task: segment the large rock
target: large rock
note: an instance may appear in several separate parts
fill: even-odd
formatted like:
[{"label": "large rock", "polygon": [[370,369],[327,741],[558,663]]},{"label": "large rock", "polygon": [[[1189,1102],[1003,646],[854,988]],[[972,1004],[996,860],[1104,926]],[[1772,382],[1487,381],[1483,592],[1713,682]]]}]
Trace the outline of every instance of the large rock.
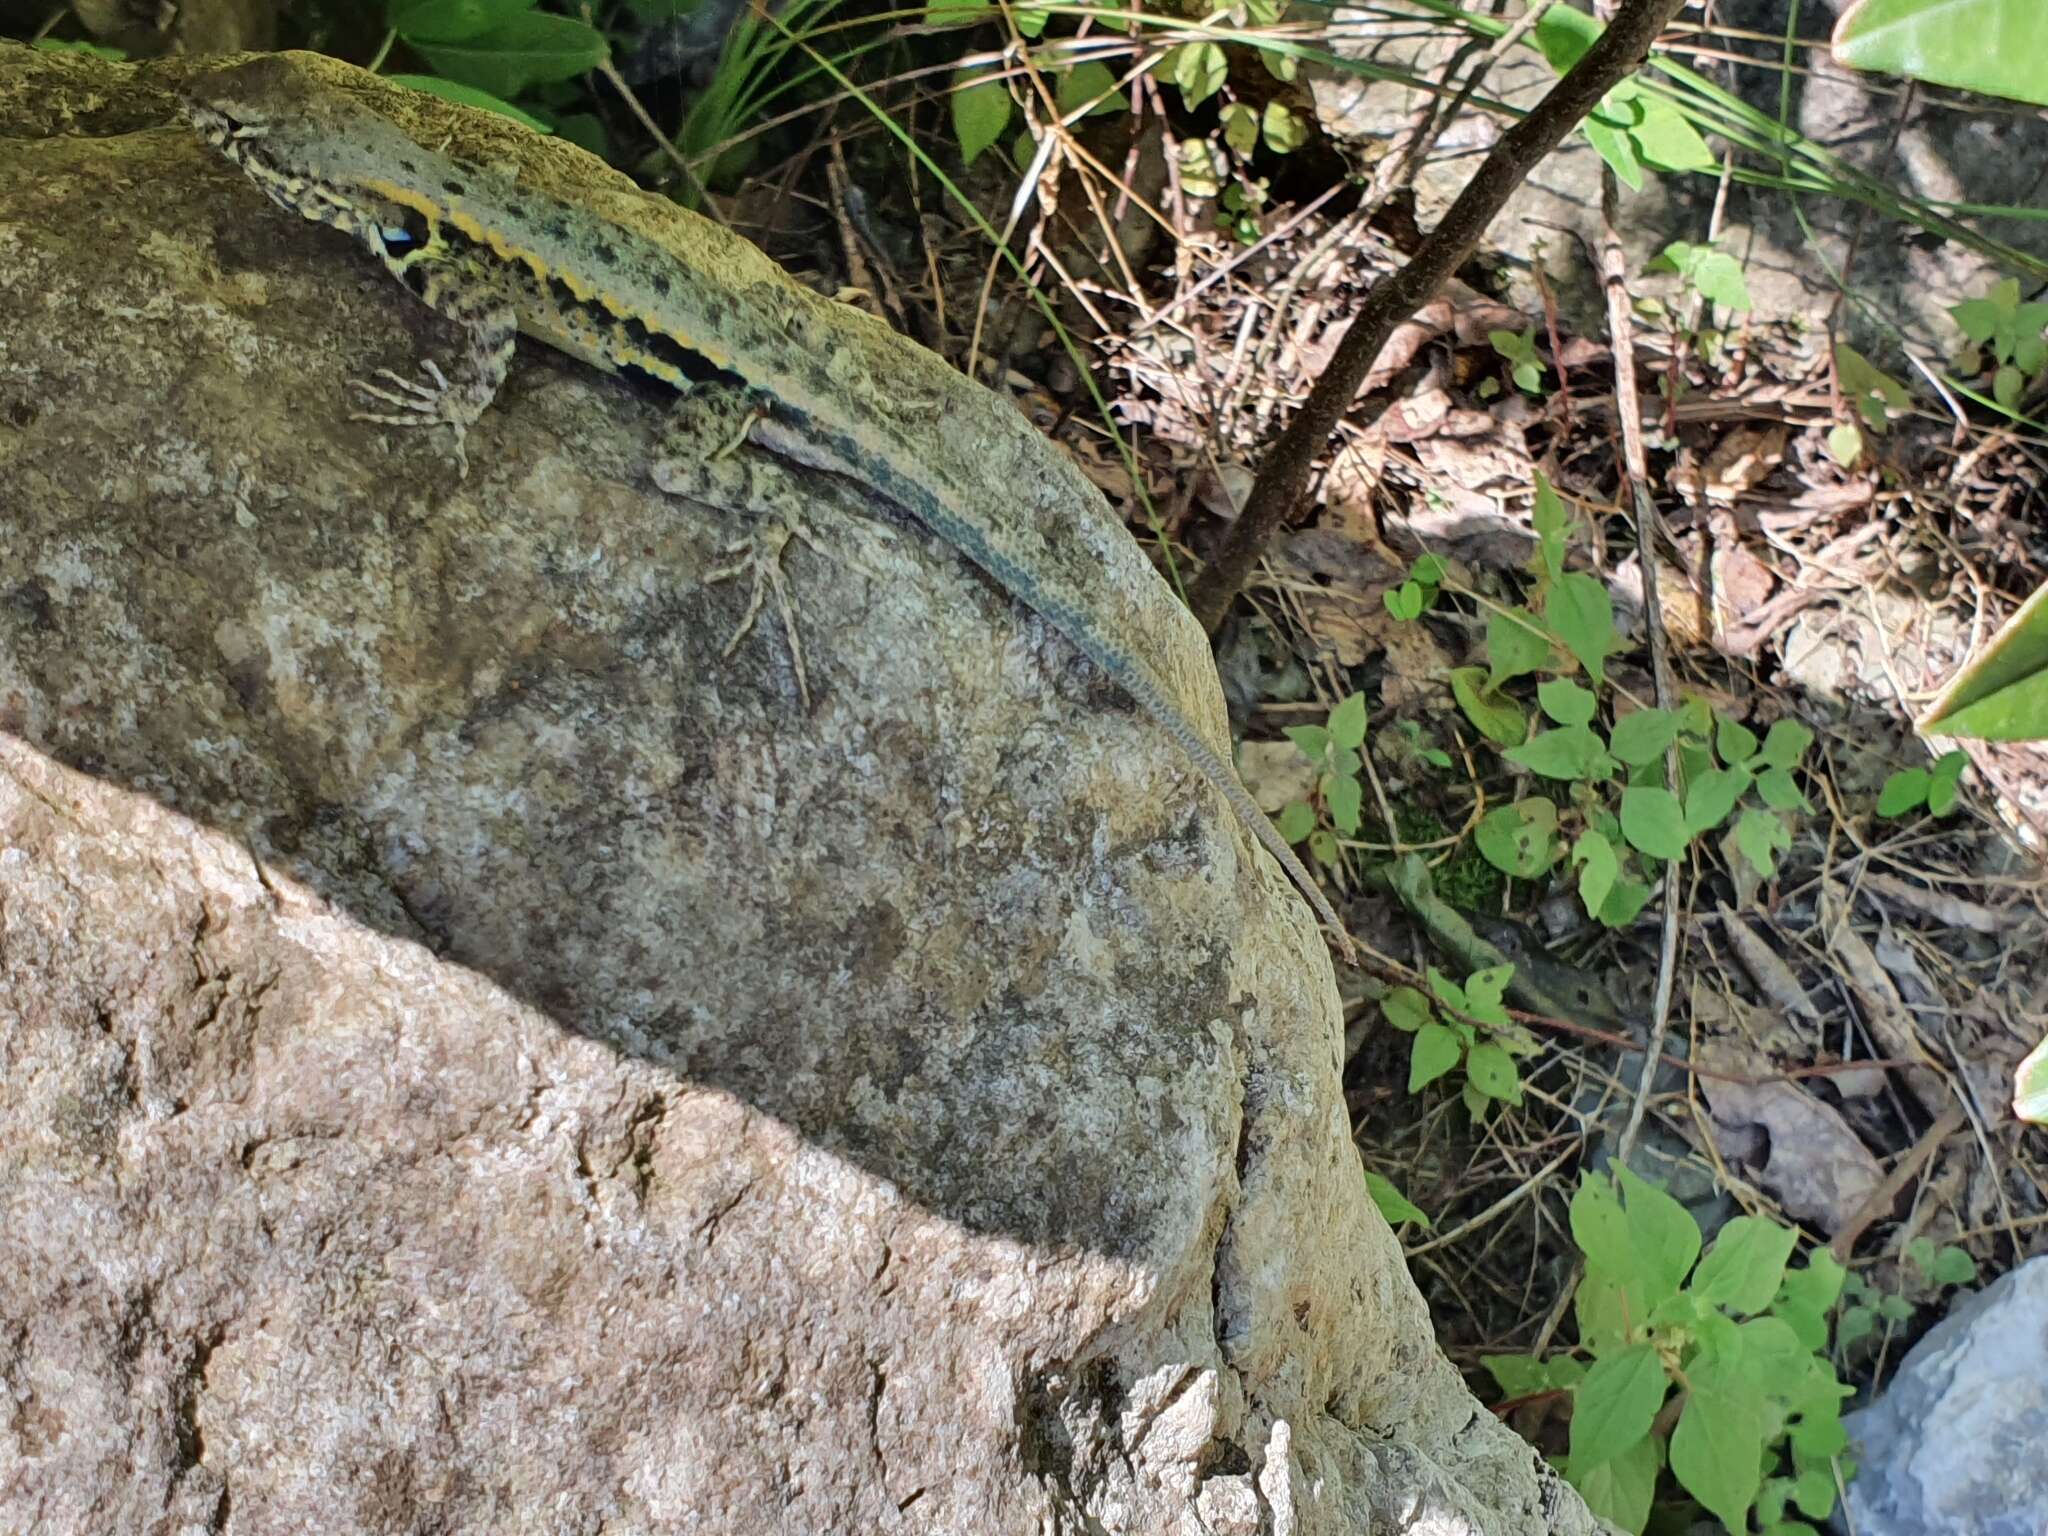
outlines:
[{"label": "large rock", "polygon": [[1845,1515],[1858,1536],[2037,1536],[2048,1527],[2048,1477],[2043,1476],[2042,1453],[2048,1442],[2048,1258],[2036,1257],[1965,1300],[1912,1348],[1877,1403],[1844,1419],[1862,1469],[1848,1487]]},{"label": "large rock", "polygon": [[[525,349],[458,482],[444,441],[349,422],[343,380],[449,345],[450,334],[339,237],[282,216],[167,116],[155,73],[0,49],[0,574],[0,1503],[0,1530],[583,1532],[1588,1532],[1583,1506],[1463,1389],[1365,1192],[1339,1092],[1337,997],[1299,905],[1161,733],[942,545],[818,482],[815,523],[831,558],[793,553],[815,710],[800,708],[774,620],[720,660],[744,593],[705,582],[740,521],[647,488],[662,403],[551,354]],[[1181,620],[1159,619],[1172,676],[1207,676]],[[1212,676],[1191,706],[1220,722]]]}]

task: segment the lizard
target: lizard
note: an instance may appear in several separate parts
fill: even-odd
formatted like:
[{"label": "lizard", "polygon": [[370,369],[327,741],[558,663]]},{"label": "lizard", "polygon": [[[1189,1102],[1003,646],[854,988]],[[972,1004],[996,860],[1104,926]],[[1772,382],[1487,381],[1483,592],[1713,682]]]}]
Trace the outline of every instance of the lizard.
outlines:
[{"label": "lizard", "polygon": [[[466,350],[451,379],[429,358],[420,383],[380,369],[393,388],[358,384],[386,409],[364,420],[452,428],[461,469],[463,434],[494,401],[521,333],[604,371],[648,377],[678,392],[676,441],[701,460],[704,442],[752,440],[776,455],[844,477],[903,511],[980,568],[1011,598],[1039,615],[1158,723],[1303,893],[1347,962],[1357,963],[1352,941],[1321,889],[1149,661],[1115,631],[1120,619],[1100,570],[1131,558],[1071,514],[1072,498],[1100,494],[1020,413],[879,322],[803,288],[751,244],[663,198],[568,198],[426,147],[386,116],[282,54],[206,70],[181,88],[184,117],[279,207],[352,236],[416,297],[465,332]],[[651,468],[659,488],[684,495],[703,482],[667,452]],[[1060,542],[1044,537],[1029,512],[1066,503]]]}]

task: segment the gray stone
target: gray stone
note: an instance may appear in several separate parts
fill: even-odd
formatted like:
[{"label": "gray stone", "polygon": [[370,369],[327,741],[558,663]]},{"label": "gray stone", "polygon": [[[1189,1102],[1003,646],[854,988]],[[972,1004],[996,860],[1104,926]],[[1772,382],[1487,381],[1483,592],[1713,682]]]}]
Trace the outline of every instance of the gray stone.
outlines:
[{"label": "gray stone", "polygon": [[1857,1536],[2040,1536],[2048,1524],[2048,1280],[2048,1257],[2036,1257],[1966,1300],[1913,1347],[1880,1400],[1844,1419],[1862,1470],[1848,1486],[1847,1512]]},{"label": "gray stone", "polygon": [[[1596,1529],[1575,1495],[1464,1389],[1365,1190],[1338,1077],[1338,994],[1297,902],[1159,731],[941,544],[814,479],[814,529],[833,556],[792,555],[815,710],[803,712],[774,621],[719,658],[744,594],[705,583],[743,519],[648,487],[663,403],[552,354],[524,347],[457,480],[444,440],[348,421],[344,380],[447,348],[451,335],[344,239],[281,214],[165,114],[147,69],[0,50],[0,814],[0,1531],[712,1533],[1583,1533]],[[1184,616],[1162,602],[1150,632],[1211,730],[1223,720],[1212,667]],[[120,124],[111,137],[48,136],[33,124]]]}]

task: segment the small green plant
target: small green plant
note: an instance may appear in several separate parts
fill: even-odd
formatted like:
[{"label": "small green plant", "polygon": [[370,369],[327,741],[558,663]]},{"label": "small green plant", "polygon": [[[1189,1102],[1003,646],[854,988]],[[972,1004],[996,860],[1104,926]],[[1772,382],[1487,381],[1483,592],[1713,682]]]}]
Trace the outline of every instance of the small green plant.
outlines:
[{"label": "small green plant", "polygon": [[1836,1328],[1836,1348],[1846,1351],[1874,1332],[1881,1322],[1894,1328],[1909,1322],[1915,1309],[1914,1294],[1930,1300],[1944,1287],[1974,1284],[1978,1277],[1977,1264],[1968,1252],[1955,1244],[1938,1247],[1925,1237],[1912,1240],[1902,1252],[1907,1284],[1898,1292],[1885,1292],[1861,1275],[1848,1274],[1843,1287],[1841,1312]]},{"label": "small green plant", "polygon": [[1617,1181],[1589,1174],[1573,1199],[1569,1220],[1585,1264],[1575,1301],[1580,1357],[1489,1356],[1483,1363],[1510,1399],[1560,1392],[1571,1399],[1569,1450],[1562,1471],[1595,1512],[1632,1533],[1646,1529],[1660,1472],[1667,1467],[1680,1487],[1732,1532],[1749,1532],[1752,1510],[1767,1536],[1810,1536],[1835,1503],[1834,1461],[1847,1447],[1838,1412],[1848,1393],[1828,1359],[1828,1318],[1842,1287],[1845,1272],[1825,1249],[1815,1250],[1800,1269],[1787,1268],[1798,1234],[1763,1218],[1740,1216],[1724,1226],[1703,1259],[1698,1225],[1667,1193],[1623,1169]]},{"label": "small green plant", "polygon": [[1285,733],[1317,769],[1315,803],[1295,800],[1284,807],[1276,821],[1277,828],[1290,844],[1306,844],[1311,854],[1324,865],[1335,865],[1341,857],[1338,837],[1355,837],[1361,825],[1363,797],[1361,749],[1365,738],[1368,716],[1363,694],[1353,693],[1334,706],[1323,726],[1289,727]]},{"label": "small green plant", "polygon": [[1537,355],[1534,326],[1520,333],[1499,329],[1489,331],[1488,336],[1493,349],[1509,366],[1511,376],[1517,387],[1527,394],[1542,395],[1545,365]]},{"label": "small green plant", "polygon": [[1947,816],[1959,803],[1959,779],[1970,760],[1966,753],[1956,749],[1945,754],[1929,767],[1913,767],[1896,771],[1887,778],[1880,791],[1877,808],[1878,814],[1887,817],[1900,817],[1922,809],[1936,816]]},{"label": "small green plant", "polygon": [[1979,374],[1981,360],[1989,358],[1992,398],[2008,412],[2018,412],[2026,384],[2048,364],[2048,301],[2021,302],[2019,280],[2010,277],[1997,283],[1987,295],[1955,305],[1949,312],[1967,338],[1968,346],[1955,361],[1956,372],[1966,375]]},{"label": "small green plant", "polygon": [[1434,553],[1424,553],[1415,560],[1406,579],[1383,591],[1383,600],[1388,610],[1395,618],[1405,621],[1417,619],[1432,606],[1447,573],[1444,562]]},{"label": "small green plant", "polygon": [[1509,963],[1473,972],[1461,987],[1432,967],[1427,973],[1429,994],[1407,986],[1393,988],[1381,1001],[1381,1012],[1391,1025],[1413,1036],[1408,1091],[1413,1094],[1462,1065],[1465,1074],[1460,1097],[1474,1120],[1483,1120],[1493,1103],[1520,1105],[1523,1092],[1516,1059],[1537,1052],[1538,1044],[1509,1017],[1502,997],[1515,968]]},{"label": "small green plant", "polygon": [[[1292,46],[1265,46],[1242,35],[1246,28],[1271,28],[1280,18],[1283,0],[1245,0],[1213,10],[1199,27],[1177,23],[1168,31],[1143,14],[1111,0],[1090,15],[1096,27],[1140,35],[1139,47],[1159,45],[1159,30],[1181,40],[1161,50],[1153,78],[1173,84],[1187,113],[1214,111],[1214,131],[1182,137],[1178,157],[1180,189],[1189,196],[1216,200],[1218,224],[1246,242],[1259,238],[1258,218],[1269,197],[1268,182],[1250,173],[1258,154],[1289,155],[1309,140],[1309,122],[1279,97],[1243,99],[1230,74],[1233,57],[1253,53],[1274,79],[1293,81],[1300,61]],[[992,0],[936,0],[927,7],[927,21],[944,26],[963,26],[1008,17],[1019,49],[1031,53],[1037,72],[1054,81],[1057,109],[1063,119],[1129,110],[1130,101],[1107,64],[1095,59],[1069,63],[1065,36],[1034,50],[1058,15],[1047,6],[1028,4],[997,8]],[[971,163],[1005,136],[1016,112],[1010,85],[983,67],[956,71],[952,96],[953,129],[964,161]],[[1022,168],[1036,159],[1037,141],[1026,131],[1012,143],[1012,159]]]},{"label": "small green plant", "polygon": [[[1516,879],[1542,880],[1566,860],[1588,914],[1611,927],[1632,923],[1654,892],[1653,876],[1702,837],[1732,823],[1722,839],[1723,855],[1761,880],[1775,876],[1777,856],[1792,844],[1788,816],[1807,808],[1795,776],[1814,735],[1799,721],[1778,720],[1763,738],[1694,698],[1676,709],[1647,708],[1621,713],[1606,700],[1605,658],[1620,645],[1606,588],[1594,575],[1564,568],[1572,525],[1561,500],[1539,473],[1533,511],[1539,546],[1530,566],[1535,586],[1529,607],[1493,608],[1486,627],[1486,665],[1452,669],[1448,680],[1466,718],[1515,766],[1555,787],[1488,811],[1475,830],[1475,845],[1491,865]],[[1421,612],[1444,574],[1440,561],[1426,574],[1419,570],[1386,597],[1390,611],[1405,619]],[[1536,729],[1523,697],[1508,689],[1526,676],[1535,678]],[[1675,750],[1679,774],[1671,780],[1665,760]]]},{"label": "small green plant", "polygon": [[[1739,260],[1709,245],[1673,241],[1645,266],[1648,273],[1676,273],[1684,293],[1706,301],[1703,308],[1688,306],[1675,308],[1654,297],[1639,298],[1634,305],[1639,312],[1664,322],[1672,334],[1710,363],[1719,360],[1724,338],[1723,324],[1715,324],[1716,312],[1730,314],[1750,311],[1752,304]],[[1664,376],[1664,388],[1669,392],[1682,388],[1682,370],[1669,370]]]},{"label": "small green plant", "polygon": [[1830,429],[1826,440],[1830,454],[1845,468],[1853,468],[1864,452],[1864,428],[1881,435],[1887,431],[1892,416],[1909,410],[1912,396],[1900,382],[1876,367],[1853,348],[1839,341],[1834,346],[1835,379],[1843,403],[1861,419],[1862,426],[1854,419],[1839,421]]}]

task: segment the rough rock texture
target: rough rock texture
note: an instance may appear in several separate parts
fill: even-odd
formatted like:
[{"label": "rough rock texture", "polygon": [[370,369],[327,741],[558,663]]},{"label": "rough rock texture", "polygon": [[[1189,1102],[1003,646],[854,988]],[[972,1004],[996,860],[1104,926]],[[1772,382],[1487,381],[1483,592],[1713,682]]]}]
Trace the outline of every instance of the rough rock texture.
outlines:
[{"label": "rough rock texture", "polygon": [[744,592],[705,584],[736,521],[647,488],[662,403],[548,353],[524,348],[457,481],[444,441],[348,422],[343,381],[448,346],[449,334],[345,241],[280,214],[164,115],[151,75],[1,48],[0,393],[0,1275],[0,1530],[220,1532],[1587,1532],[1579,1501],[1463,1390],[1364,1191],[1338,1091],[1336,995],[1298,904],[1160,732],[942,546],[819,486],[816,527],[839,562],[793,553],[816,710],[803,714],[773,619],[719,661]]},{"label": "rough rock texture", "polygon": [[2048,1483],[2042,1476],[2042,1447],[2048,1444],[2048,1259],[2035,1258],[1965,1301],[1915,1345],[1877,1403],[1844,1419],[1862,1468],[1847,1488],[1846,1514],[1858,1536],[2037,1536],[2048,1527]]},{"label": "rough rock texture", "polygon": [[[1833,280],[1853,253],[1852,302],[1839,307],[1838,324],[1855,343],[1890,357],[1903,339],[1936,363],[1953,353],[1960,337],[1947,306],[1984,293],[2007,272],[1965,247],[1917,233],[1839,199],[1736,185],[1728,190],[1721,247],[1741,257],[1758,318],[1828,324],[1838,305]],[[2040,201],[2042,166],[2048,163],[2048,124],[2022,103],[1990,103],[1920,86],[1904,101],[1902,80],[1840,69],[1827,56],[1826,40],[1847,0],[1808,0],[1798,8],[1798,72],[1790,78],[1788,123],[1824,149],[1904,193],[1939,202],[2032,206]],[[1591,250],[1600,238],[1600,160],[1584,136],[1574,132],[1517,193],[1485,239],[1488,247],[1507,257],[1510,298],[1532,316],[1543,313],[1544,299],[1529,276],[1529,263],[1541,259],[1551,289],[1581,334],[1604,335],[1604,315]],[[1787,0],[1716,0],[1703,57],[1681,47],[1673,56],[1775,121],[1779,110]],[[1639,191],[1621,190],[1619,223],[1638,293],[1670,296],[1677,280],[1641,275],[1644,263],[1674,240],[1706,240],[1719,183],[1716,176],[1650,172]],[[1310,70],[1318,114],[1330,134],[1372,158],[1403,135],[1420,99],[1412,89],[1334,71]],[[1333,50],[1343,56],[1439,81],[1455,47],[1452,32],[1391,13],[1337,10]],[[1416,180],[1417,215],[1424,230],[1434,227],[1506,124],[1501,117],[1470,109],[1449,127]],[[1527,111],[1558,78],[1532,48],[1517,48],[1489,72],[1481,95]],[[2048,257],[2048,228],[2034,220],[1976,219],[1979,231],[2040,258]],[[1815,238],[1799,227],[1803,212]]]}]

